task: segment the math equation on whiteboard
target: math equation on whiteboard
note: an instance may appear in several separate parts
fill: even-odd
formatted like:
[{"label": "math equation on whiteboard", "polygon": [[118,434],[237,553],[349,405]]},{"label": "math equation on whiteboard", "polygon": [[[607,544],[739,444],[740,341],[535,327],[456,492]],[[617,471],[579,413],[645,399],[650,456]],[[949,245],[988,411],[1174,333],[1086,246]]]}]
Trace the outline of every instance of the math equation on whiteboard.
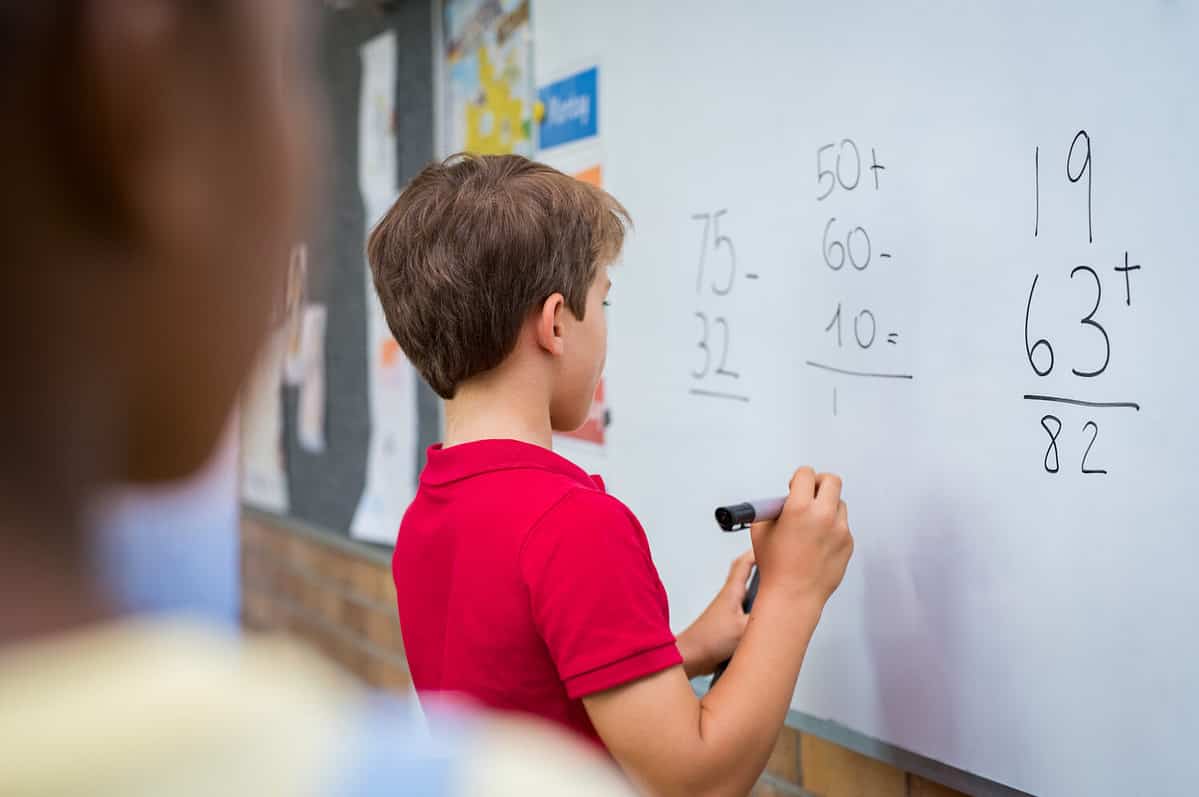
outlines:
[{"label": "math equation on whiteboard", "polygon": [[[1131,396],[1108,396],[1105,375],[1112,364],[1112,335],[1108,318],[1134,312],[1137,276],[1143,267],[1130,249],[1105,244],[1093,221],[1093,178],[1095,159],[1091,134],[1083,128],[1054,146],[1035,146],[1031,158],[1034,202],[1030,233],[1039,242],[1049,226],[1068,235],[1072,260],[1040,264],[1041,268],[1031,274],[1023,316],[1023,345],[1032,389],[1023,395],[1024,401],[1037,406],[1044,447],[1037,455],[1046,474],[1080,473],[1090,477],[1107,475],[1109,466],[1104,454],[1102,427],[1109,423],[1123,422],[1123,416],[1141,412],[1141,404]],[[1039,302],[1039,290],[1050,280],[1066,280],[1079,295],[1086,313],[1074,319],[1084,330],[1087,349],[1072,354],[1071,362],[1062,362],[1051,339],[1037,334],[1038,320],[1064,311]],[[1069,192],[1074,211],[1068,217],[1042,218],[1042,195],[1049,192]],[[1058,392],[1040,389],[1038,383],[1051,383],[1056,385],[1069,384],[1070,390]]]},{"label": "math equation on whiteboard", "polygon": [[756,283],[761,277],[755,270],[739,263],[736,246],[732,234],[734,221],[728,208],[713,208],[695,212],[690,215],[699,245],[695,264],[694,350],[690,373],[691,379],[690,394],[702,398],[745,403],[751,400],[743,385],[737,342],[742,320],[734,317],[732,297],[744,283]]},{"label": "math equation on whiteboard", "polygon": [[887,166],[881,161],[877,147],[863,145],[851,137],[821,144],[815,151],[815,199],[818,209],[826,212],[819,245],[818,267],[836,272],[841,294],[814,323],[821,323],[824,343],[819,358],[805,360],[805,366],[820,373],[829,381],[831,414],[838,415],[840,392],[864,381],[899,384],[911,382],[915,375],[886,365],[893,360],[885,354],[901,347],[902,333],[895,321],[897,315],[889,307],[868,306],[854,296],[861,293],[863,281],[879,279],[880,273],[897,268],[900,261],[887,243],[873,238],[861,201],[854,201],[862,193],[883,191]]}]

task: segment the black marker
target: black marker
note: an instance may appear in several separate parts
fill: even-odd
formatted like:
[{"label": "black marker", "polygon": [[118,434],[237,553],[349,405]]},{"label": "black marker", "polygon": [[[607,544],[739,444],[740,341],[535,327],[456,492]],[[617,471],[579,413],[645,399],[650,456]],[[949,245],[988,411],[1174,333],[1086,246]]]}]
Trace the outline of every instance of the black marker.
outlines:
[{"label": "black marker", "polygon": [[760,499],[727,506],[718,507],[715,511],[715,517],[722,530],[728,532],[737,531],[748,527],[752,523],[777,519],[785,502],[784,496],[776,498]]},{"label": "black marker", "polygon": [[[755,565],[752,569],[752,575],[750,579],[742,606],[744,612],[748,614],[751,610],[758,591],[759,581],[759,571]],[[709,687],[710,689],[724,673],[731,661],[731,658],[724,661],[718,665],[714,672]]]},{"label": "black marker", "polygon": [[[729,532],[746,528],[754,522],[773,520],[778,517],[785,502],[784,496],[779,498],[760,499],[716,508],[715,513],[716,521],[724,531]],[[750,613],[759,588],[759,569],[754,565],[742,606],[744,612]],[[719,664],[714,672],[709,688],[714,685],[723,674],[731,661],[731,658]]]}]

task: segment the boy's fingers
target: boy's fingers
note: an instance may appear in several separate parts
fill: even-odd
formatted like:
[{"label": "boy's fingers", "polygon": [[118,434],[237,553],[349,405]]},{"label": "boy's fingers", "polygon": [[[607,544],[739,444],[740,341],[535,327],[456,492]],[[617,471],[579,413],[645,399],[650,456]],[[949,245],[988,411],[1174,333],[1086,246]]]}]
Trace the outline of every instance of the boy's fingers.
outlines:
[{"label": "boy's fingers", "polygon": [[837,514],[837,518],[838,524],[848,527],[848,511],[846,502],[842,499],[839,503]]},{"label": "boy's fingers", "polygon": [[794,501],[804,505],[811,501],[816,492],[816,473],[810,466],[804,466],[795,471],[790,481],[788,501]]},{"label": "boy's fingers", "polygon": [[738,585],[744,589],[748,580],[755,560],[751,549],[737,558],[731,564],[727,581]]},{"label": "boy's fingers", "polygon": [[819,475],[816,479],[816,503],[822,503],[829,509],[830,514],[834,514],[841,501],[842,479],[835,474],[825,473]]}]

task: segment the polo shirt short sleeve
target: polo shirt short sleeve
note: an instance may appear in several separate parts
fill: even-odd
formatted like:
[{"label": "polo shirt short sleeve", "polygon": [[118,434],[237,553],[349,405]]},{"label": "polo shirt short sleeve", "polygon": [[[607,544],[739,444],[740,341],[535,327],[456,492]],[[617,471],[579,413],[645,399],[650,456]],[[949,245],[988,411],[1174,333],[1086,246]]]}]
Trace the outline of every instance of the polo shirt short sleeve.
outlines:
[{"label": "polo shirt short sleeve", "polygon": [[528,589],[532,617],[571,699],[608,689],[682,663],[670,626],[667,596],[653,564],[645,532],[630,511],[619,501],[603,492],[599,489],[575,488],[567,492],[532,525],[521,550],[520,569]]},{"label": "polo shirt short sleeve", "polygon": [[417,493],[400,526],[392,566],[405,654],[415,688],[423,696],[453,693],[495,710],[535,715],[568,729],[596,745],[603,745],[580,698],[682,663],[670,628],[667,596],[654,566],[646,534],[630,510],[604,490],[603,482],[551,450],[516,440],[490,439],[430,448]]}]

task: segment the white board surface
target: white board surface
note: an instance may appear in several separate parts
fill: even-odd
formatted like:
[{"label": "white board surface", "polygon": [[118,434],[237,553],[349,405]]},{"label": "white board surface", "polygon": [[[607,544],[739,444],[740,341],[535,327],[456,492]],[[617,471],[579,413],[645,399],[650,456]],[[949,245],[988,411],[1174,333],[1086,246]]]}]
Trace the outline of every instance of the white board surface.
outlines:
[{"label": "white board surface", "polygon": [[[637,225],[613,282],[607,392],[612,421],[603,450],[567,446],[563,452],[602,474],[647,528],[679,630],[700,612],[748,537],[719,534],[710,518],[714,505],[783,491],[792,468],[807,463],[844,474],[857,553],[813,640],[793,702],[797,710],[995,781],[1041,795],[1191,794],[1199,775],[1199,641],[1199,522],[1196,404],[1199,181],[1199,9],[1190,2],[712,3],[538,0],[534,8],[537,74],[543,82],[589,64],[599,64],[599,142],[606,187],[628,206]],[[1027,399],[1026,394],[1140,406],[1094,407]],[[580,158],[569,146],[540,155],[550,163]],[[841,375],[807,363],[911,379]],[[847,236],[852,257],[836,270]]]}]

